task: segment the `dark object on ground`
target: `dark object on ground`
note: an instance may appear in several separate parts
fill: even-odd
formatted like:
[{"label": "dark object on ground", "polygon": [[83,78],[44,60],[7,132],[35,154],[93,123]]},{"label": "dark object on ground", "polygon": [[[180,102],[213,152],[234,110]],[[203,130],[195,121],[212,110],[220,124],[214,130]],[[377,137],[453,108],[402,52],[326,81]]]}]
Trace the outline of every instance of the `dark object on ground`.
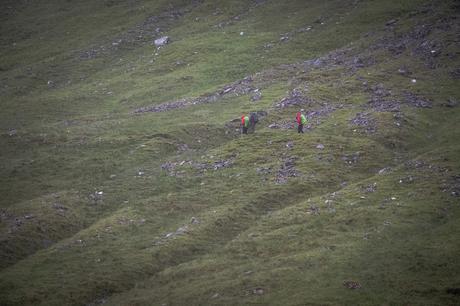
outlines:
[{"label": "dark object on ground", "polygon": [[456,295],[460,295],[460,288],[447,288],[446,291],[446,293]]}]

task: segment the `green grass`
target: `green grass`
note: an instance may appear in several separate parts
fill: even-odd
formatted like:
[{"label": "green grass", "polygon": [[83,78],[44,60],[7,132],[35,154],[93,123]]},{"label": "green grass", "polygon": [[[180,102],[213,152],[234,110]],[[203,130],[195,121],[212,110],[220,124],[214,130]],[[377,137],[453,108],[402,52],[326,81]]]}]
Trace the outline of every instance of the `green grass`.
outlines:
[{"label": "green grass", "polygon": [[[284,1],[249,2],[245,1],[81,1],[71,5],[62,1],[1,3],[0,70],[0,305],[297,305],[458,305],[458,295],[452,293],[460,287],[457,237],[459,233],[459,173],[460,135],[458,129],[459,107],[445,108],[448,99],[460,100],[459,81],[450,74],[459,64],[455,41],[458,30],[456,1]],[[216,101],[161,113],[133,114],[137,108],[210,95],[250,75],[263,96],[253,103],[250,94],[220,96]],[[321,113],[309,118],[310,128],[298,135],[295,129],[269,129],[271,123],[292,122],[299,108]],[[237,119],[250,111],[266,111],[254,134],[239,135]],[[399,112],[369,108],[375,85],[390,91],[384,103],[399,102]],[[307,104],[279,109],[274,105],[293,91],[301,92],[312,100]],[[404,103],[406,91],[431,100],[433,108],[417,108]],[[296,174],[279,185],[278,175],[292,158]],[[151,43],[159,35],[171,36],[171,43],[157,50]],[[374,129],[352,124],[358,113],[364,114]],[[232,160],[231,166],[214,170],[214,164],[223,160]],[[413,35],[423,25],[432,29],[424,36]],[[168,161],[175,166],[171,173],[161,168]],[[349,281],[359,283],[359,290],[345,287]],[[391,51],[403,42],[402,52]],[[393,26],[384,25],[391,19],[398,19]],[[436,57],[430,53],[433,48],[441,51]],[[366,64],[356,68],[358,57]],[[96,57],[85,58],[92,49]],[[410,74],[397,72],[404,67]]]}]

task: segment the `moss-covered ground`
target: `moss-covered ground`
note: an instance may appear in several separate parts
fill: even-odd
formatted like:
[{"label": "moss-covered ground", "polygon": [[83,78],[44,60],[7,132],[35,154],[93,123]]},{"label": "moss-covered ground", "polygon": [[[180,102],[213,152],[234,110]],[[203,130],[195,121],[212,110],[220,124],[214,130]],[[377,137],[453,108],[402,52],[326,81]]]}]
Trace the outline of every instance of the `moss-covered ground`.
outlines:
[{"label": "moss-covered ground", "polygon": [[[0,305],[456,305],[460,303],[460,159],[460,92],[459,1],[412,0],[250,1],[113,0],[93,1],[7,1],[0,3]],[[254,133],[242,136],[238,128],[240,115],[258,111],[261,116]],[[301,108],[309,119],[304,134],[298,134],[294,119]],[[157,48],[152,41],[167,34],[171,43]]]}]

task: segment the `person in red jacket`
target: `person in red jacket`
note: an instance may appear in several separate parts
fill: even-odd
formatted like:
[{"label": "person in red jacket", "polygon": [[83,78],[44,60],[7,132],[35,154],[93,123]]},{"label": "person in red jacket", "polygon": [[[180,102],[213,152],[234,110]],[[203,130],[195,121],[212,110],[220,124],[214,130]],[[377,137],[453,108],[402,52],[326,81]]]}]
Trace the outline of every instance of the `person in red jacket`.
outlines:
[{"label": "person in red jacket", "polygon": [[245,134],[249,133],[248,132],[249,122],[250,124],[249,116],[245,115],[244,114],[241,118],[242,133]]},{"label": "person in red jacket", "polygon": [[304,133],[303,128],[307,121],[305,115],[304,115],[301,113],[305,110],[301,109],[301,111],[297,113],[296,118],[296,120],[298,124],[298,133]]}]

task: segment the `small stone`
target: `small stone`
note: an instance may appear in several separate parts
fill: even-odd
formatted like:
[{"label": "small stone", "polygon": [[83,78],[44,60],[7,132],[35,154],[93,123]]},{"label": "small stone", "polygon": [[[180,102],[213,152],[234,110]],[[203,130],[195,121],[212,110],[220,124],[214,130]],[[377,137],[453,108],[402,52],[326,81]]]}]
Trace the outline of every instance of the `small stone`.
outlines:
[{"label": "small stone", "polygon": [[240,36],[243,36],[244,34],[244,32],[240,32]]},{"label": "small stone", "polygon": [[254,91],[254,93],[251,97],[251,101],[254,102],[259,101],[262,97],[262,95],[260,91],[258,90],[256,91]]},{"label": "small stone", "polygon": [[415,84],[417,81],[416,79],[412,79],[411,82]]},{"label": "small stone", "polygon": [[253,290],[253,294],[258,295],[263,295],[264,293],[264,289],[262,288],[256,288]]},{"label": "small stone", "polygon": [[319,144],[315,147],[318,149],[323,150],[325,148],[323,144]]},{"label": "small stone", "polygon": [[13,136],[15,136],[17,134],[17,130],[15,129],[9,129],[11,130],[7,130],[9,131],[7,132],[10,137]]},{"label": "small stone", "polygon": [[170,42],[170,38],[168,36],[164,36],[160,38],[159,38],[154,41],[155,46],[160,47],[165,45],[169,43]]},{"label": "small stone", "polygon": [[388,172],[389,169],[388,168],[384,168],[380,170],[379,170],[378,174],[382,175],[383,174],[387,172]]},{"label": "small stone", "polygon": [[391,19],[393,20],[388,20],[390,21],[386,22],[386,26],[389,26],[394,24],[397,23],[398,20],[396,19]]}]

